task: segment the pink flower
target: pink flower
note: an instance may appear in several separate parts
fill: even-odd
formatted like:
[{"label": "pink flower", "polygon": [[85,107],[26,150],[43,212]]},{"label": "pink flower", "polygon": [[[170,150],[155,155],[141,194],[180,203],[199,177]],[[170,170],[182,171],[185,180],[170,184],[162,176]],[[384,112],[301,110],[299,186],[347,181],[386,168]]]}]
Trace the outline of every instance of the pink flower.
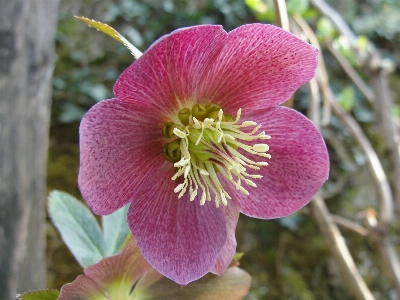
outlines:
[{"label": "pink flower", "polygon": [[83,118],[80,129],[81,163],[79,177],[79,186],[85,200],[95,213],[102,215],[109,214],[129,203],[128,223],[142,253],[151,265],[163,275],[183,285],[201,277],[210,271],[221,275],[231,261],[236,248],[235,232],[239,211],[249,216],[264,219],[284,217],[298,210],[307,204],[327,178],[329,169],[328,155],[322,136],[312,122],[296,111],[278,105],[286,100],[303,84],[313,78],[317,64],[317,50],[295,36],[277,27],[264,24],[248,24],[226,33],[221,26],[205,25],[177,30],[155,42],[144,54],[122,73],[114,87],[115,98],[97,103]]},{"label": "pink flower", "polygon": [[145,299],[149,300],[156,299],[169,299],[180,300],[187,299],[204,300],[208,299],[219,300],[227,299],[232,300],[237,300],[241,299],[248,294],[251,283],[251,278],[249,274],[236,266],[238,262],[228,268],[226,272],[220,278],[212,274],[208,274],[200,280],[193,283],[184,288],[164,277],[150,266],[140,253],[134,240],[133,239],[124,249],[121,253],[113,256],[104,258],[99,262],[84,269],[84,274],[78,276],[74,282],[66,284],[62,287],[58,300],[69,300],[112,299],[116,300],[131,299]]}]

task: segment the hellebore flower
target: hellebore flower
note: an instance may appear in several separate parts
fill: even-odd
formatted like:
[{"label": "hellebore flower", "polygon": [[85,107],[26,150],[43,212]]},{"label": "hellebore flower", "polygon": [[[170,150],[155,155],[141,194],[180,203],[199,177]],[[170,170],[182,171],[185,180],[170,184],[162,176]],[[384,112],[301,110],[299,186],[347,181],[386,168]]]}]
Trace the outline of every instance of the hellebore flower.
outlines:
[{"label": "hellebore flower", "polygon": [[180,29],[159,39],[138,59],[121,74],[114,87],[115,98],[99,102],[84,116],[80,128],[80,161],[79,184],[83,197],[94,212],[101,215],[109,214],[131,202],[127,218],[131,230],[143,255],[157,271],[178,283],[184,285],[201,277],[210,271],[221,275],[232,260],[236,247],[235,232],[239,211],[254,218],[267,219],[287,216],[305,206],[327,178],[329,169],[328,155],[322,136],[312,122],[296,111],[279,105],[286,100],[302,85],[314,76],[317,64],[317,50],[292,34],[272,25],[260,24],[248,24],[226,33],[221,26],[206,25]]},{"label": "hellebore flower", "polygon": [[249,274],[243,270],[235,266],[231,267],[220,277],[210,274],[184,288],[164,277],[150,266],[140,253],[135,241],[131,241],[121,253],[110,257],[106,257],[96,264],[86,268],[83,275],[79,275],[74,282],[64,285],[61,290],[58,300],[150,300],[154,299],[173,300],[184,300],[188,299],[199,300],[223,300],[225,299],[236,300],[242,299],[249,291],[251,283],[251,278]]}]

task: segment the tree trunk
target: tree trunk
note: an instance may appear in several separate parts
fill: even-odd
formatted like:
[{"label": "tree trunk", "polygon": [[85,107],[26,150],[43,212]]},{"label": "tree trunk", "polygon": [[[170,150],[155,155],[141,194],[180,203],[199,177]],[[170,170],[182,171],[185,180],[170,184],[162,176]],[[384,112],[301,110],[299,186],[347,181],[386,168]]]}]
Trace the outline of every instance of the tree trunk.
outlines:
[{"label": "tree trunk", "polygon": [[51,87],[50,82],[54,64],[54,38],[56,26],[58,0],[0,0],[0,170],[0,300],[15,299],[15,294],[44,288],[46,280],[45,232],[46,168]]}]

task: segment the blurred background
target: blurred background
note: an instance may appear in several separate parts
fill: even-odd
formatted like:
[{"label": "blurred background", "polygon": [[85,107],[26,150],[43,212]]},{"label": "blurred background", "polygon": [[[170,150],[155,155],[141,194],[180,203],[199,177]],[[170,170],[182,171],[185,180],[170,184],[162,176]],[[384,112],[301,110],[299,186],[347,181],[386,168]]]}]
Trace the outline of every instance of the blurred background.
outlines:
[{"label": "blurred background", "polygon": [[[320,193],[342,235],[363,279],[376,299],[396,299],[396,276],[383,268],[377,239],[373,233],[380,223],[381,196],[369,165],[370,159],[362,143],[358,142],[346,120],[354,121],[377,153],[381,167],[385,172],[391,188],[396,196],[396,171],[390,147],[382,132],[379,106],[386,104],[379,102],[373,84],[374,76],[383,72],[388,84],[387,91],[391,100],[389,106],[391,126],[397,133],[400,116],[400,2],[393,0],[345,0],[327,1],[354,33],[353,42],[318,6],[319,1],[291,0],[286,3],[293,31],[304,32],[304,20],[321,46],[327,71],[332,98],[346,118],[329,108],[326,92],[320,85],[321,109],[317,108],[317,118],[330,152],[331,166],[330,177]],[[81,199],[77,184],[79,158],[78,129],[81,117],[96,102],[113,96],[112,87],[119,74],[132,63],[133,58],[126,48],[109,37],[90,28],[72,16],[83,16],[109,24],[142,51],[158,38],[180,27],[209,23],[222,24],[226,32],[245,23],[259,22],[274,23],[279,22],[276,1],[252,0],[140,0],[60,0],[56,41],[57,57],[52,84],[53,88],[48,166],[47,190],[63,190]],[[323,225],[317,221],[315,210],[309,205],[296,214],[279,220],[263,221],[240,216],[237,232],[238,252],[244,252],[241,267],[253,276],[252,290],[246,299],[357,299],[345,285],[341,271],[327,241],[327,235],[322,233]],[[82,270],[64,245],[58,233],[48,219],[47,228],[47,260],[48,266],[47,287],[59,289],[63,284],[73,281]],[[303,86],[294,96],[293,107],[312,118],[311,86]],[[400,242],[400,223],[396,217],[384,222],[383,236],[396,252]],[[377,226],[365,222],[370,215],[378,220]],[[366,83],[366,88],[357,84],[355,77]],[[373,61],[375,53],[380,53],[377,62]],[[349,69],[355,71],[357,75],[349,76]],[[303,34],[303,38],[311,37]]]}]

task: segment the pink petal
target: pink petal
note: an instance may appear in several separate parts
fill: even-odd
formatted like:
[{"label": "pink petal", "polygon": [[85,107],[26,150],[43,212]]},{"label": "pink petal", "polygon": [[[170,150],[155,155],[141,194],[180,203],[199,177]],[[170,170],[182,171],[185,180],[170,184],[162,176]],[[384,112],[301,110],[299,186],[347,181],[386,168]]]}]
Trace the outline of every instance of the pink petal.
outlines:
[{"label": "pink petal", "polygon": [[61,288],[60,295],[58,300],[79,300],[100,299],[107,299],[102,288],[92,279],[84,275],[80,275],[71,283],[66,284]]},{"label": "pink petal", "polygon": [[[136,281],[145,273],[151,269],[151,267],[142,255],[135,241],[131,240],[121,253],[113,256],[104,258],[98,263],[89,267],[84,270],[85,275],[91,278],[97,282],[99,286],[105,288],[109,285],[111,285],[113,281],[118,282],[122,285],[125,281],[133,286]],[[127,292],[129,295],[130,289]]]},{"label": "pink petal", "polygon": [[83,197],[96,214],[109,214],[130,202],[138,191],[143,183],[149,181],[155,170],[161,165],[167,163],[162,153],[162,147],[165,142],[161,134],[162,122],[162,117],[156,114],[130,103],[120,101],[116,99],[102,101],[92,107],[82,120],[80,127],[80,167],[78,180],[80,189]]},{"label": "pink petal", "polygon": [[173,190],[177,183],[170,179],[174,173],[173,168],[165,167],[154,174],[154,180],[156,184],[143,186],[142,190],[130,207],[128,214],[128,222],[131,230],[143,255],[153,267],[163,275],[180,284],[184,285],[203,276],[212,269],[225,242],[227,235],[224,215],[221,210],[216,208],[214,202],[206,202],[205,206],[200,206],[198,197],[191,202],[186,194],[179,200]]},{"label": "pink petal", "polygon": [[211,102],[217,103],[234,115],[238,109],[246,107],[252,111],[275,106],[285,101],[303,84],[308,81],[314,76],[317,63],[317,49],[308,44],[292,34],[275,26],[264,24],[250,24],[239,27],[228,33],[228,40],[212,68],[202,82],[201,90],[198,99],[207,99]]},{"label": "pink petal", "polygon": [[137,247],[135,241],[131,241],[121,253],[114,256],[108,257],[103,259],[98,263],[89,267],[84,270],[85,275],[81,275],[76,278],[74,282],[64,285],[61,290],[59,300],[72,300],[107,299],[126,299],[129,295],[133,286],[138,279],[152,268],[143,257]]},{"label": "pink petal", "polygon": [[[251,195],[247,196],[236,190],[230,183],[225,183],[238,209],[248,216],[265,219],[284,217],[298,210],[308,203],[328,177],[329,169],[329,158],[324,141],[320,133],[313,123],[297,111],[283,107],[273,109],[249,116],[244,115],[242,120],[251,120],[263,125],[262,129],[272,138],[266,141],[270,148],[271,159],[267,160],[269,165],[261,168],[260,173],[264,178],[253,180],[257,184],[256,188],[246,186]],[[264,160],[254,156],[251,158],[258,161]]]},{"label": "pink petal", "polygon": [[218,25],[204,25],[187,28],[179,29],[160,39],[154,44],[136,61],[122,73],[114,87],[115,94],[118,99],[136,103],[156,111],[167,112],[175,112],[186,105],[189,100],[193,104],[198,85],[223,46],[228,34]]},{"label": "pink petal", "polygon": [[218,275],[222,275],[231,263],[235,253],[237,244],[235,236],[235,232],[239,216],[239,211],[233,205],[229,205],[225,207],[219,207],[223,212],[225,216],[226,224],[227,238],[225,243],[221,250],[216,263],[211,271],[213,273]]}]

